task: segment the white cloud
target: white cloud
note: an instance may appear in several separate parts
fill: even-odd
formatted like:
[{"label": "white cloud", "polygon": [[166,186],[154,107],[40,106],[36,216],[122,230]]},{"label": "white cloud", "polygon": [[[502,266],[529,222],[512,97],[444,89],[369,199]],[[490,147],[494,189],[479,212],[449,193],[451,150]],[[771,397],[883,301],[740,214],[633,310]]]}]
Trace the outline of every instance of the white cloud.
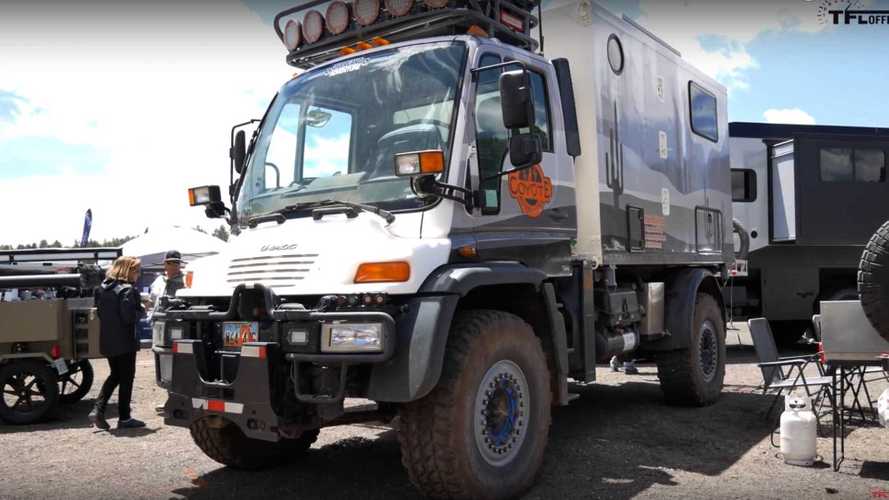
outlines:
[{"label": "white cloud", "polygon": [[817,32],[825,29],[825,25],[818,22],[817,15],[818,2],[805,2],[801,0],[776,0],[768,2],[739,2],[735,0],[640,0],[641,15],[640,23],[679,50],[685,59],[702,71],[726,85],[729,92],[748,89],[747,72],[758,67],[757,60],[747,51],[747,45],[762,33],[786,31]]},{"label": "white cloud", "polygon": [[108,160],[88,175],[61,167],[62,175],[50,177],[17,176],[0,171],[0,188],[6,209],[0,243],[25,243],[44,239],[71,242],[80,236],[84,211],[93,208],[93,236],[98,239],[142,232],[146,226],[172,224],[214,227],[222,222],[206,220],[201,209],[187,207],[186,187],[218,183],[227,193],[229,132],[232,124],[259,117],[277,88],[295,72],[284,63],[285,50],[272,29],[237,0],[224,0],[202,10],[202,4],[121,2],[96,4],[52,3],[52,11],[39,2],[4,2],[0,9],[0,89],[27,98],[14,122],[0,122],[0,155],[4,140],[23,137],[53,137],[69,144],[88,144]]},{"label": "white cloud", "polygon": [[767,123],[786,124],[816,125],[816,119],[806,112],[798,108],[793,108],[791,109],[769,109],[762,113]]}]

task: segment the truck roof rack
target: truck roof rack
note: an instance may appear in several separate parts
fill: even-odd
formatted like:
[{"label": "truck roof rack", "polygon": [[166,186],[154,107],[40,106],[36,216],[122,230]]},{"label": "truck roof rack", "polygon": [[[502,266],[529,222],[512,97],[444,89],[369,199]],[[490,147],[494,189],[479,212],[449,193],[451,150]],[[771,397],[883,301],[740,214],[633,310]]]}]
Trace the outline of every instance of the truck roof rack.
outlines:
[{"label": "truck roof rack", "polygon": [[122,248],[116,247],[97,247],[95,248],[49,248],[0,251],[0,265],[7,264],[65,261],[88,261],[113,260],[122,255]]},{"label": "truck roof rack", "polygon": [[[286,59],[289,65],[305,69],[346,54],[377,45],[382,45],[424,37],[464,34],[473,26],[506,43],[533,51],[537,49],[539,43],[531,37],[532,29],[538,26],[539,20],[532,13],[533,9],[539,7],[540,0],[402,0],[401,4],[410,6],[407,14],[395,16],[382,6],[383,0],[355,0],[350,4],[335,0],[313,0],[304,4],[283,11],[277,14],[274,20],[275,31],[289,51]],[[336,3],[345,5],[349,10],[347,25],[338,27],[335,35],[325,23],[317,7]],[[378,10],[374,21],[363,25],[356,20],[352,10],[358,3],[376,5]],[[314,30],[321,30],[320,38],[310,43],[305,39],[303,24],[312,11]],[[295,23],[294,29],[297,33],[292,41],[286,38],[287,23]],[[322,28],[317,26],[320,17]]]}]

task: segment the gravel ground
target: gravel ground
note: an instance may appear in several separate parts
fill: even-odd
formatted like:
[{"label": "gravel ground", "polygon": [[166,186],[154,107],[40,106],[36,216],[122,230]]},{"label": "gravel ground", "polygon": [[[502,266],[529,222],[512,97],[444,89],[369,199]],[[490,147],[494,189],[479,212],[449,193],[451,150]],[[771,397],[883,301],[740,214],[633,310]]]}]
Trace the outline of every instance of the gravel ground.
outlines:
[{"label": "gravel ground", "polygon": [[[853,426],[847,440],[846,460],[839,473],[830,470],[831,438],[818,438],[818,452],[825,459],[811,468],[785,466],[769,443],[770,426],[761,415],[771,401],[755,390],[762,377],[753,363],[755,355],[746,331],[730,331],[726,389],[718,404],[701,410],[664,406],[653,365],[640,364],[640,375],[629,376],[600,367],[598,384],[572,389],[582,396],[568,407],[555,409],[546,460],[536,486],[527,494],[526,499],[571,498],[889,498],[889,429]],[[101,433],[90,428],[86,416],[108,368],[102,360],[96,362],[96,384],[83,402],[59,410],[52,420],[35,426],[0,426],[0,498],[300,498],[417,498],[401,465],[396,433],[389,427],[357,425],[325,429],[303,462],[260,472],[243,472],[227,469],[205,457],[192,442],[187,429],[165,427],[154,409],[165,401],[165,393],[154,385],[154,363],[149,351],[140,352],[133,415],[148,421],[147,429]],[[874,398],[887,387],[884,382],[871,385]]]}]

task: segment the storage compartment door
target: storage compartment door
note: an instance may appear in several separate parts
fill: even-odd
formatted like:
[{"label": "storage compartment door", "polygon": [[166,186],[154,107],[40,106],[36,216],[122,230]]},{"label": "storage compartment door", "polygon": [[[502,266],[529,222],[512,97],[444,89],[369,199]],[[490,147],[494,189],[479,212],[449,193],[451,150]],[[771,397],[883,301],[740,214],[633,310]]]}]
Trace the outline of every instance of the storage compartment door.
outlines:
[{"label": "storage compartment door", "polygon": [[796,213],[794,163],[794,141],[788,141],[773,146],[771,158],[771,184],[772,240],[777,242],[786,241],[794,241],[796,237]]}]

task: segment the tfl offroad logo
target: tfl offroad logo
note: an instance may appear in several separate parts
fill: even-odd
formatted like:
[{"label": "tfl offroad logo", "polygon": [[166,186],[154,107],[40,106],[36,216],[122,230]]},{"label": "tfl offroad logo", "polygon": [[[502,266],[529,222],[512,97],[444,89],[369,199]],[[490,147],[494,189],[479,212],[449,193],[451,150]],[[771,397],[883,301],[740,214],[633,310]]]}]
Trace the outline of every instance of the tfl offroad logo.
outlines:
[{"label": "tfl offroad logo", "polygon": [[847,25],[853,24],[864,25],[885,25],[889,24],[889,10],[870,10],[856,9],[862,6],[860,0],[821,0],[818,10],[818,19],[821,24],[826,24],[830,23],[836,25],[842,24]]},{"label": "tfl offroad logo", "polygon": [[514,172],[509,175],[509,188],[510,194],[517,202],[522,212],[530,218],[536,218],[541,215],[546,204],[550,202],[552,198],[553,188],[551,179],[545,176],[543,170],[538,163],[529,168]]}]

